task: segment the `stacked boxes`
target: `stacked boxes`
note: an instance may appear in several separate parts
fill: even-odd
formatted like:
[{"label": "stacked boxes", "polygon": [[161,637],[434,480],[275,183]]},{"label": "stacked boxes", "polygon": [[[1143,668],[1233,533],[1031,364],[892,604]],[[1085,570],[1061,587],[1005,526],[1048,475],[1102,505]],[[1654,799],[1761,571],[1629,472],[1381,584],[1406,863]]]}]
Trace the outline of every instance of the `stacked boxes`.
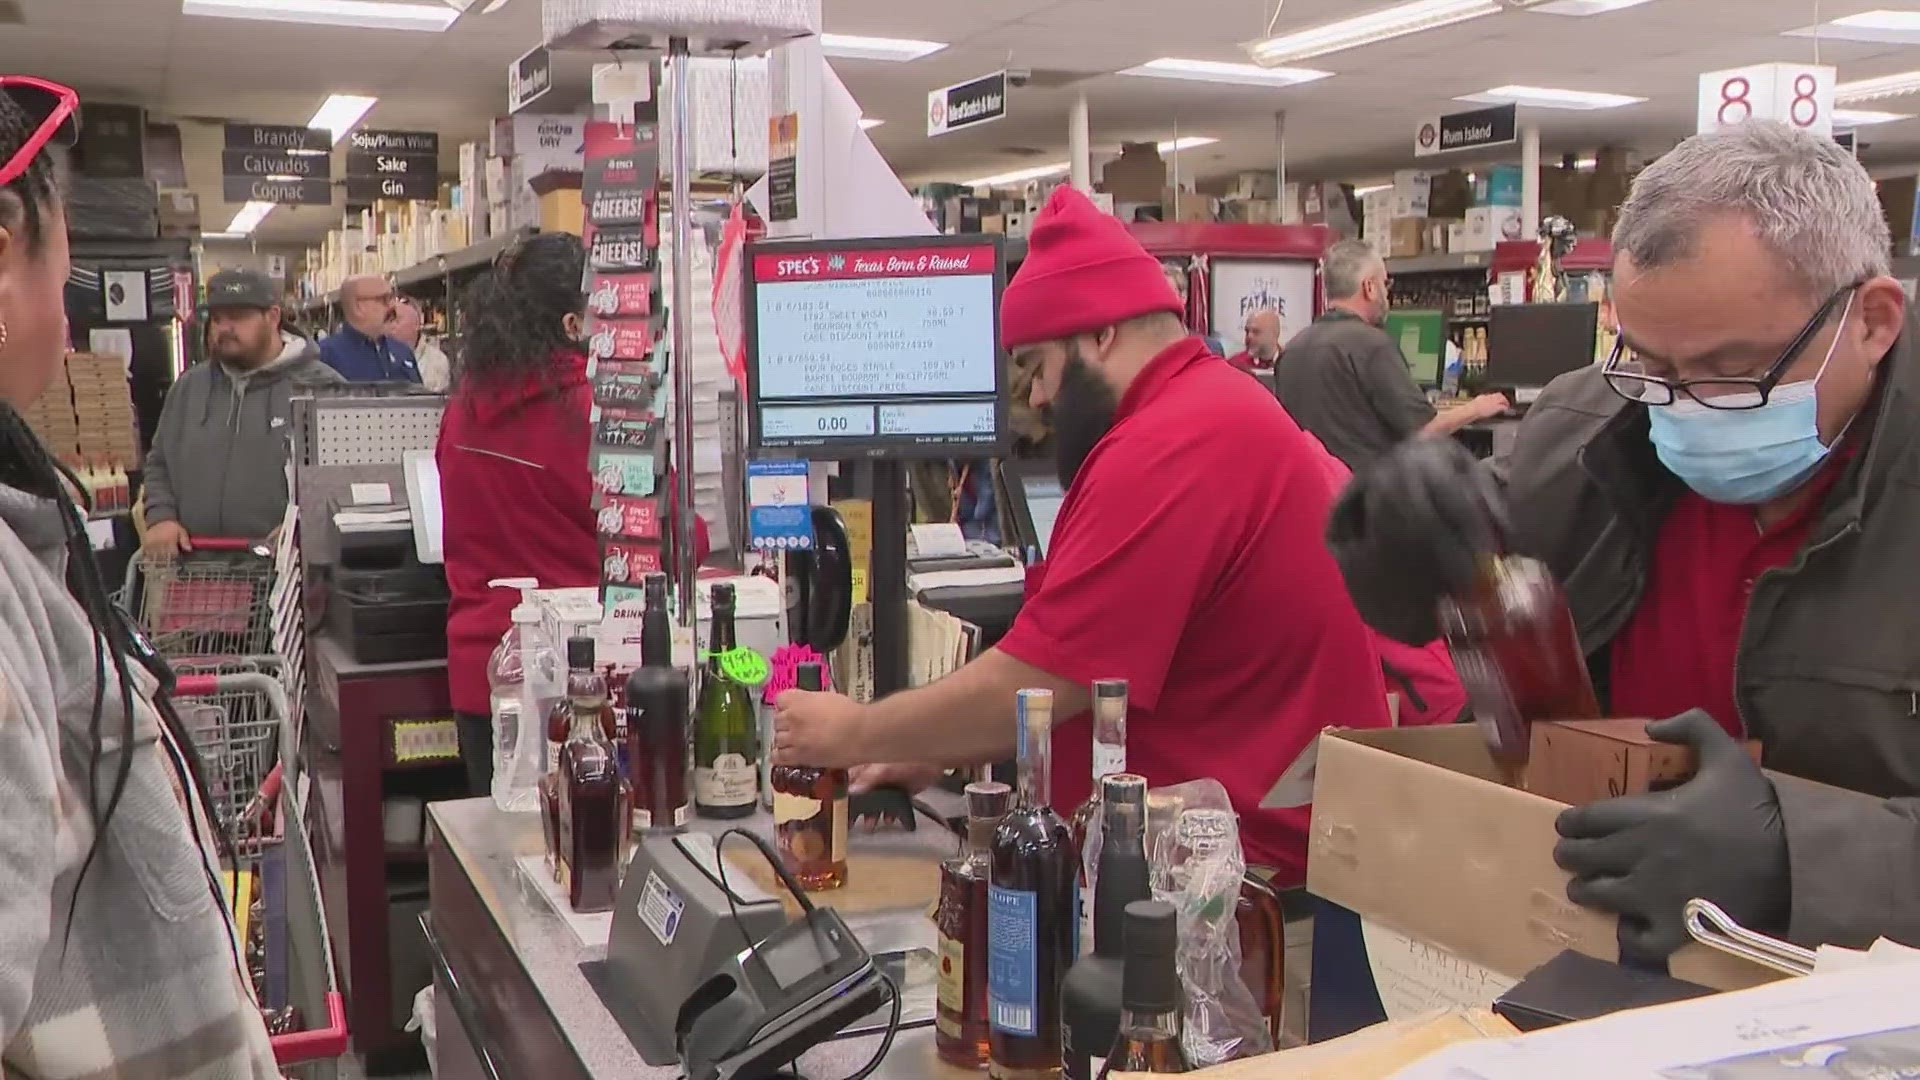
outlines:
[{"label": "stacked boxes", "polygon": [[521,114],[495,119],[484,169],[484,179],[489,235],[495,235],[518,228],[542,226],[542,205],[535,188],[553,188],[553,184],[540,184],[540,179],[550,173],[578,174],[582,169],[586,116],[569,114]]},{"label": "stacked boxes", "polygon": [[58,380],[49,386],[46,392],[23,412],[24,418],[43,444],[55,457],[70,463],[78,460],[79,431],[69,388],[64,380]]},{"label": "stacked boxes", "polygon": [[88,353],[73,353],[68,356],[67,369],[77,429],[77,448],[82,460],[132,467],[138,463],[138,436],[124,360],[119,356]]}]

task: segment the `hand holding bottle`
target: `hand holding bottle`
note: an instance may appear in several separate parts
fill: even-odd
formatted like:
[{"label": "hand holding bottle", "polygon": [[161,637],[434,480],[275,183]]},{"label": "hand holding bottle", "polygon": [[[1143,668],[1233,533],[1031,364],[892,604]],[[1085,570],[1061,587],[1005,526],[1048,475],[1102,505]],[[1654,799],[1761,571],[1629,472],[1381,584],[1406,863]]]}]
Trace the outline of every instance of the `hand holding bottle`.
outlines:
[{"label": "hand holding bottle", "polygon": [[1507,527],[1504,495],[1490,473],[1463,447],[1449,438],[1415,438],[1390,450],[1352,480],[1336,502],[1329,517],[1327,540],[1357,609],[1369,626],[1401,642],[1420,646],[1439,635],[1436,610],[1441,595],[1470,588],[1482,556],[1501,551]]},{"label": "hand holding bottle", "polygon": [[780,765],[809,765],[826,768],[845,768],[868,763],[861,749],[867,742],[863,733],[867,708],[838,693],[788,690],[776,698],[772,754],[774,763]]}]

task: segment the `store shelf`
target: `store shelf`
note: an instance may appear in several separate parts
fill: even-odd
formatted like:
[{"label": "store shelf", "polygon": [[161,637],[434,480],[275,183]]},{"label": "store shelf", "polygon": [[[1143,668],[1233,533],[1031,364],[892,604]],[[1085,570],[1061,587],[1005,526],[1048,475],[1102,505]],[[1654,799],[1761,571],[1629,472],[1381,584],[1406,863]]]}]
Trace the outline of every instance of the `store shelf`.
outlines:
[{"label": "store shelf", "polygon": [[[514,245],[537,234],[537,227],[528,226],[517,229],[452,252],[439,255],[388,275],[398,291],[427,291],[443,289],[452,277],[490,266],[499,255]],[[324,310],[337,303],[340,294],[335,290],[301,304],[299,310],[304,313]]]},{"label": "store shelf", "polygon": [[1456,272],[1485,269],[1490,265],[1493,251],[1480,252],[1446,253],[1385,260],[1389,275],[1398,276],[1426,273]]}]

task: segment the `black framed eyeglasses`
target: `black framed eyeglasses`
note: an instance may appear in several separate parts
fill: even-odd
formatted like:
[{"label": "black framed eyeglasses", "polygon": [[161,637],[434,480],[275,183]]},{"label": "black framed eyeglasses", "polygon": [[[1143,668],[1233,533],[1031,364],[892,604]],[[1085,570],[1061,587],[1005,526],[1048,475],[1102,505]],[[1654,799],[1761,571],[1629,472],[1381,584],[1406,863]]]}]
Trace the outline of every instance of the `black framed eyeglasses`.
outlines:
[{"label": "black framed eyeglasses", "polygon": [[1843,299],[1866,282],[1860,281],[1840,288],[1829,296],[1761,377],[1725,377],[1674,381],[1648,373],[1643,363],[1631,355],[1624,337],[1619,337],[1603,369],[1603,376],[1616,394],[1632,402],[1652,406],[1672,405],[1681,394],[1707,408],[1731,411],[1756,409],[1764,406],[1784,376]]}]

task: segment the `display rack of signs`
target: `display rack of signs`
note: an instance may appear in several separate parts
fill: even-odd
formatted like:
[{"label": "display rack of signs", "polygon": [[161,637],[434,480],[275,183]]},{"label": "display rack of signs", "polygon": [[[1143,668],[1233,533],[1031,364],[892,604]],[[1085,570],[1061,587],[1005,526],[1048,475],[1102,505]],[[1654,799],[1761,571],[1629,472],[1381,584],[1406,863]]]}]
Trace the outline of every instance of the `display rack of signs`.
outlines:
[{"label": "display rack of signs", "polygon": [[671,496],[665,484],[665,417],[671,414],[663,379],[668,361],[664,307],[659,300],[659,138],[656,124],[595,121],[586,126],[582,193],[586,212],[588,323],[588,376],[592,391],[593,460],[596,518],[602,557],[601,598],[609,611],[623,602],[639,603],[646,574],[665,571],[665,500]]},{"label": "display rack of signs", "polygon": [[331,165],[332,135],[328,130],[280,125],[229,123],[224,126],[224,147],[222,157],[223,199],[232,203],[265,202],[288,205],[328,205],[332,202]]},{"label": "display rack of signs", "polygon": [[345,168],[348,205],[365,206],[381,200],[412,200],[431,201],[437,199],[439,182],[439,137],[437,133],[412,131],[355,130],[349,135]]},{"label": "display rack of signs", "polygon": [[747,246],[747,333],[750,446],[756,449],[819,458],[994,456],[1006,446],[1005,360],[999,347],[997,329],[1005,272],[1000,236],[967,236],[756,242]]}]

